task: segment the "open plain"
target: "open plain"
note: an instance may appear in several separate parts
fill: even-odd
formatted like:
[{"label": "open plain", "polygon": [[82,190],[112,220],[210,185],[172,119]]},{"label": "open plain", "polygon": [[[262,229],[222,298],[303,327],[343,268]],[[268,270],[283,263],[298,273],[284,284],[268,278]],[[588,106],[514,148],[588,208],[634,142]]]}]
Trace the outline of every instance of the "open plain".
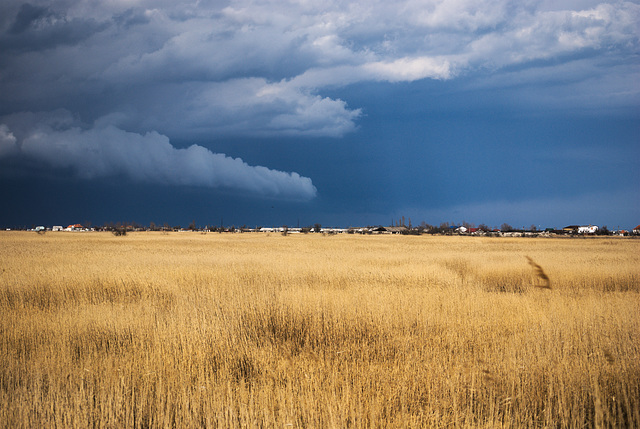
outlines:
[{"label": "open plain", "polygon": [[505,427],[640,427],[640,240],[607,238],[586,239],[323,235],[159,233],[143,232],[117,237],[109,233],[53,233],[1,232],[0,241],[0,421],[3,427]]}]

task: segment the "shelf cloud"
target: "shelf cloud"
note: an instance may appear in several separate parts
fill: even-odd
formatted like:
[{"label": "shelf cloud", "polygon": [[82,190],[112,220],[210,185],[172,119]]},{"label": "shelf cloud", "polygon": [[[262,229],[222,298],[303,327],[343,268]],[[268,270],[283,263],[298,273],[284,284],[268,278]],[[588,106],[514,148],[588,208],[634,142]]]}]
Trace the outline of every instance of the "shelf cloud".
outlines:
[{"label": "shelf cloud", "polygon": [[200,186],[233,190],[270,197],[305,200],[315,197],[316,189],[310,179],[293,172],[289,173],[270,169],[260,166],[251,166],[240,159],[213,152],[199,145],[192,145],[186,148],[175,148],[167,137],[156,132],[150,132],[143,135],[124,131],[111,125],[86,129],[72,127],[61,131],[41,124],[19,141],[4,123],[0,128],[0,158],[12,156],[38,162],[54,169],[70,170],[79,178],[88,179],[124,177],[133,181],[156,184]]}]

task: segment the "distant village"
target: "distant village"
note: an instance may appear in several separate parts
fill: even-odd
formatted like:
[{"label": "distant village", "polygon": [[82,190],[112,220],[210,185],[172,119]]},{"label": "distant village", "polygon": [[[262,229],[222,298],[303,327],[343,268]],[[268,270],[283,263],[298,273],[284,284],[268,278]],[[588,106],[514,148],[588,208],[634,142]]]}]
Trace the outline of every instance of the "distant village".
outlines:
[{"label": "distant village", "polygon": [[56,225],[51,227],[39,226],[21,229],[42,234],[49,232],[75,232],[104,231],[111,232],[115,235],[125,235],[129,232],[158,231],[166,233],[170,232],[231,233],[276,233],[284,235],[293,234],[390,234],[413,235],[431,234],[446,235],[492,236],[513,237],[592,236],[640,236],[640,224],[632,230],[616,229],[610,230],[605,226],[601,227],[594,225],[572,225],[566,226],[561,229],[551,228],[539,229],[533,225],[529,228],[514,228],[510,225],[504,223],[500,228],[494,227],[490,228],[483,224],[477,226],[466,223],[459,225],[444,223],[439,226],[430,225],[423,222],[418,226],[406,225],[404,219],[393,226],[375,226],[340,228],[324,227],[320,224],[304,227],[291,227],[287,226],[273,227],[260,227],[212,226],[199,227],[193,222],[187,227],[165,225],[161,226],[156,225],[152,222],[149,226],[144,226],[134,223],[111,223],[100,226],[94,226],[79,224],[71,224],[67,226]]}]

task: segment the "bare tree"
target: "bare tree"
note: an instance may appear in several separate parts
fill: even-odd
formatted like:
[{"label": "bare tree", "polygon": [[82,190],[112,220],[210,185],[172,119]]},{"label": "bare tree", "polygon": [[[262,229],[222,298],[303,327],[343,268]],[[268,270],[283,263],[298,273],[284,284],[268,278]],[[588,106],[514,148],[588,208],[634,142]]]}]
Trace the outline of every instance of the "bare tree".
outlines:
[{"label": "bare tree", "polygon": [[509,232],[514,230],[514,228],[510,225],[506,223],[503,223],[500,228],[501,231],[504,232]]}]

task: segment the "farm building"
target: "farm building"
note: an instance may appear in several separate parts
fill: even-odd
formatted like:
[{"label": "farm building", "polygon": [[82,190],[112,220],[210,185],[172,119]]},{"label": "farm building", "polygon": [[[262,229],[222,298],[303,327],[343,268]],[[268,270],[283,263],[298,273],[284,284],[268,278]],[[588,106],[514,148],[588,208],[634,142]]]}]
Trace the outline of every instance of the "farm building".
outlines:
[{"label": "farm building", "polygon": [[579,227],[578,225],[571,225],[563,228],[562,231],[566,233],[577,232]]},{"label": "farm building", "polygon": [[581,226],[579,227],[577,232],[580,234],[594,234],[598,232],[598,226],[593,225],[589,225],[587,226]]},{"label": "farm building", "polygon": [[565,233],[589,234],[595,234],[599,231],[599,227],[595,225],[582,226],[578,225],[571,225],[563,228],[562,231]]},{"label": "farm building", "polygon": [[404,226],[391,227],[387,227],[379,226],[381,227],[374,228],[371,230],[373,233],[384,234],[400,234],[404,233],[408,231],[408,228]]}]

